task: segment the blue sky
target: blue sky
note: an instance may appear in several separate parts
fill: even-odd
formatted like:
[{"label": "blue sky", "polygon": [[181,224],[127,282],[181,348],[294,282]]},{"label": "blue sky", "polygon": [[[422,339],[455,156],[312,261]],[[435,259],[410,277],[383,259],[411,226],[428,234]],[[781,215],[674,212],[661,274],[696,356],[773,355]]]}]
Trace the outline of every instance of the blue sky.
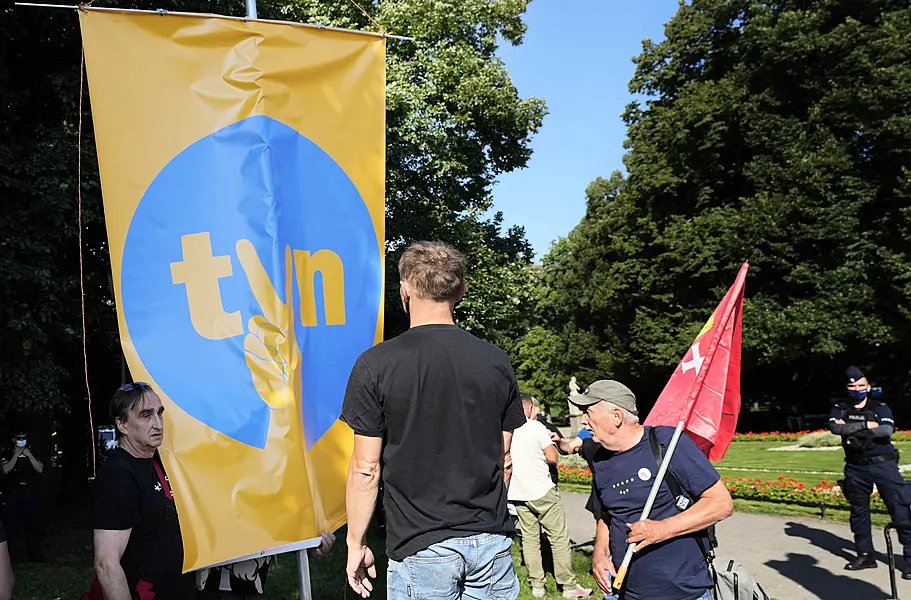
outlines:
[{"label": "blue sky", "polygon": [[503,43],[500,52],[521,97],[537,96],[547,100],[549,112],[541,129],[532,142],[534,153],[527,168],[501,176],[493,191],[494,209],[502,211],[507,225],[522,224],[539,260],[549,250],[552,240],[568,234],[585,214],[585,187],[598,176],[608,176],[615,170],[622,169],[623,142],[626,136],[621,114],[632,98],[626,87],[634,72],[632,58],[640,53],[642,39],[663,40],[663,26],[676,12],[679,0],[532,0],[525,18],[528,28],[523,44],[517,47]]}]

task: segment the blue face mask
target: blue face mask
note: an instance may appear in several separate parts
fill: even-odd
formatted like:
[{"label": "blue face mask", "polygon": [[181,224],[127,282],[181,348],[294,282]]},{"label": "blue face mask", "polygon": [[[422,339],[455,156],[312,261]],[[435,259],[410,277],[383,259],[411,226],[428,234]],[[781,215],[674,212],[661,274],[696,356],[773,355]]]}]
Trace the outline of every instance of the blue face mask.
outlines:
[{"label": "blue face mask", "polygon": [[848,390],[848,394],[851,399],[858,403],[866,399],[868,393],[866,389],[859,390]]}]

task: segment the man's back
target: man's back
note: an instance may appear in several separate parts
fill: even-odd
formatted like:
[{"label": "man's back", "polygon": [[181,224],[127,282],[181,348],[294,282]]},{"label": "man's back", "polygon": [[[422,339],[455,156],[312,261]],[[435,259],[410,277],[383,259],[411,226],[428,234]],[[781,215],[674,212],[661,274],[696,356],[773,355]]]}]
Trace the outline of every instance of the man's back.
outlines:
[{"label": "man's back", "polygon": [[508,496],[510,501],[531,501],[540,499],[555,485],[550,475],[549,466],[545,458],[544,450],[553,445],[548,429],[537,420],[529,419],[526,423],[514,431],[511,449],[511,453],[513,460],[513,473]]},{"label": "man's back", "polygon": [[358,360],[352,372],[341,417],[358,435],[384,437],[383,455],[384,506],[387,519],[387,553],[397,561],[444,539],[484,533],[506,533],[510,531],[501,463],[503,450],[502,432],[525,424],[513,370],[504,352],[453,325],[422,325],[365,352]]}]

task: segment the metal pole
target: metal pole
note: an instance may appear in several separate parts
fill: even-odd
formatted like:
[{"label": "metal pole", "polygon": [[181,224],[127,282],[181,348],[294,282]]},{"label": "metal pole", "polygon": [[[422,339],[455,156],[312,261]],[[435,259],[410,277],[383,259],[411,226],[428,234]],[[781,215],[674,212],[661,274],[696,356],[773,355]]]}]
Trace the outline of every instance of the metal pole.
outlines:
[{"label": "metal pole", "polygon": [[895,569],[895,562],[894,553],[890,530],[895,527],[895,523],[890,523],[884,528],[884,533],[887,550],[891,590],[891,594],[890,598],[896,600],[899,598],[896,582]]},{"label": "metal pole", "polygon": [[246,14],[247,19],[257,19],[257,9],[255,0],[245,0]]},{"label": "metal pole", "polygon": [[297,551],[297,558],[299,574],[299,578],[300,600],[312,600],[310,580],[310,573],[308,553],[306,549]]},{"label": "metal pole", "polygon": [[[680,420],[678,423],[653,483],[652,488],[639,521],[647,520],[663,481],[671,459],[684,428],[685,424],[685,420]],[[630,544],[613,584],[614,589],[619,590],[623,583],[630,565],[633,555],[636,549],[637,544]]]}]

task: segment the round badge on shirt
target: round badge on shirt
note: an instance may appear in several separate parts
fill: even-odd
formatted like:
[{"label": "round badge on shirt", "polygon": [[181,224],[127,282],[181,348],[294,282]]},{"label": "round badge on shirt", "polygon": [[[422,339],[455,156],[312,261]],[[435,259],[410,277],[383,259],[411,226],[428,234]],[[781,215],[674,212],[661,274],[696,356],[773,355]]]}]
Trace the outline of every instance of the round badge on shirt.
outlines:
[{"label": "round badge on shirt", "polygon": [[643,481],[648,481],[651,477],[652,475],[649,469],[642,467],[638,472],[638,477]]}]

